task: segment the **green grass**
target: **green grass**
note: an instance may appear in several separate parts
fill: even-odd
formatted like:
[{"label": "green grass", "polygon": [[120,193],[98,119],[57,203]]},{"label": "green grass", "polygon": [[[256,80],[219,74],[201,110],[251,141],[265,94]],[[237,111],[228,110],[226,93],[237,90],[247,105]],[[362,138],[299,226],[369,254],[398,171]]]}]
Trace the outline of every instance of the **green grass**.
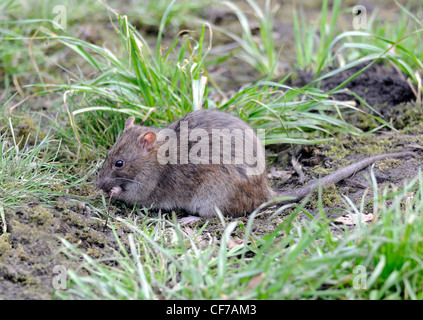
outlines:
[{"label": "green grass", "polygon": [[[170,47],[162,50],[160,42],[162,27],[159,32],[156,53],[152,50],[144,38],[128,21],[126,16],[120,16],[117,12],[112,12],[114,19],[114,28],[116,39],[120,39],[124,52],[124,56],[117,56],[108,49],[67,35],[61,37],[48,29],[42,29],[46,39],[58,42],[68,47],[80,56],[95,74],[87,78],[82,74],[76,77],[74,85],[56,84],[40,85],[50,90],[39,93],[43,95],[53,92],[65,92],[63,100],[64,106],[77,141],[81,141],[81,128],[88,126],[97,128],[110,126],[110,122],[105,121],[116,113],[122,113],[127,117],[133,115],[141,119],[147,125],[154,125],[159,126],[170,122],[193,110],[198,109],[204,105],[202,99],[207,87],[206,78],[202,76],[203,70],[203,60],[208,50],[204,41],[205,34],[210,31],[204,26],[198,41],[189,37],[176,38]],[[96,123],[90,122],[80,126],[76,124],[81,116],[87,113],[93,113],[97,119]],[[123,117],[121,117],[119,127],[123,129]],[[97,143],[105,142],[102,133],[100,139]],[[163,28],[167,17],[162,18]]]},{"label": "green grass", "polygon": [[[336,26],[340,12],[341,1],[338,0],[333,2],[330,13],[329,10],[328,0],[323,0],[322,5],[321,15],[318,28],[314,25],[307,22],[303,12],[300,11],[301,14],[299,18],[295,5],[293,9],[293,23],[298,67],[303,68],[310,68],[319,73],[323,66],[333,59],[332,45],[331,43],[335,37],[336,31]],[[330,14],[330,23],[327,24],[328,17]],[[318,42],[314,40],[318,38]]]},{"label": "green grass", "polygon": [[[409,8],[418,3],[411,2],[404,6],[395,1],[400,11],[400,17],[396,21],[397,25],[393,28],[391,22],[376,19],[378,12],[377,8],[367,19],[366,30],[356,30],[337,33],[335,28],[338,18],[341,13],[340,9],[341,1],[334,1],[330,13],[330,24],[326,23],[329,13],[328,1],[323,1],[319,29],[307,23],[302,13],[299,17],[294,6],[293,21],[298,67],[313,70],[316,74],[315,82],[335,75],[347,69],[354,67],[363,63],[368,63],[363,69],[329,92],[329,94],[336,92],[364,71],[372,64],[376,62],[381,62],[394,65],[412,80],[413,84],[417,86],[421,81],[420,74],[416,72],[423,68],[423,57],[421,49],[422,44],[420,40],[423,29],[423,24],[410,12]],[[329,73],[322,73],[326,67],[337,67]],[[417,95],[421,95],[421,85],[415,89]]]},{"label": "green grass", "polygon": [[[112,224],[116,239],[120,244],[120,249],[113,260],[118,266],[110,266],[80,253],[75,246],[64,240],[67,254],[75,259],[83,259],[83,267],[90,272],[88,277],[70,271],[69,289],[57,293],[61,298],[105,299],[300,299],[421,299],[423,290],[423,266],[422,262],[423,220],[422,175],[399,190],[386,188],[379,192],[373,175],[374,200],[371,211],[351,206],[351,214],[373,214],[374,220],[369,224],[360,221],[351,229],[332,224],[325,216],[325,212],[310,220],[298,219],[300,211],[309,214],[300,206],[273,232],[263,237],[258,237],[239,221],[230,222],[219,237],[207,235],[203,229],[195,230],[190,234],[167,220],[135,217],[131,219],[116,218],[114,223],[126,226],[129,234],[127,244],[122,244]],[[244,230],[244,244],[228,249],[228,240],[235,228]],[[254,223],[254,214],[248,223]]]},{"label": "green grass", "polygon": [[7,208],[15,207],[33,198],[43,202],[48,202],[52,200],[54,191],[57,193],[61,192],[65,181],[60,164],[55,163],[55,159],[57,155],[57,149],[60,148],[60,142],[56,141],[48,135],[43,138],[35,137],[35,145],[31,146],[27,142],[17,138],[14,133],[12,122],[9,122],[9,127],[1,128],[0,143],[0,208]]},{"label": "green grass", "polygon": [[[81,56],[86,63],[91,66],[93,72],[89,79],[84,76],[78,77],[74,84],[46,84],[41,86],[50,90],[39,93],[65,92],[64,103],[75,135],[80,143],[81,127],[93,126],[92,122],[84,122],[77,126],[78,118],[85,113],[95,113],[98,119],[108,119],[107,113],[121,113],[126,116],[135,115],[146,125],[162,126],[191,111],[201,108],[214,107],[233,112],[258,129],[264,129],[266,133],[266,143],[296,143],[309,144],[323,141],[336,132],[359,134],[360,130],[347,123],[339,116],[343,109],[355,109],[349,104],[332,100],[324,93],[313,88],[293,88],[282,83],[271,81],[271,72],[266,79],[246,86],[230,98],[210,98],[209,91],[215,95],[223,90],[209,77],[205,63],[211,47],[212,31],[208,25],[201,25],[199,37],[186,36],[177,38],[170,44],[166,46],[162,43],[162,35],[173,1],[162,19],[157,38],[156,50],[150,47],[146,40],[128,21],[127,17],[111,11],[116,36],[120,38],[123,49],[123,56],[118,55],[103,47],[67,35],[59,36],[47,29],[41,29],[49,41],[57,41],[65,45]],[[262,36],[267,38],[263,54],[275,58],[272,40],[268,36],[270,25],[263,25]],[[269,60],[266,68],[274,69],[274,63]],[[271,24],[262,11],[262,21]],[[124,116],[117,125],[123,129]],[[77,103],[70,103],[71,97],[76,96]],[[82,96],[89,101],[89,105],[78,97]],[[98,140],[94,144],[104,144],[105,140]],[[108,127],[103,123],[98,123],[94,126]],[[77,154],[84,145],[81,141]],[[262,57],[258,51],[256,57]],[[270,9],[266,6],[268,15]],[[248,42],[252,47],[254,42]]]},{"label": "green grass", "polygon": [[[169,24],[169,31],[175,36],[180,30],[192,27],[192,20],[197,18],[198,14],[204,11],[206,7],[212,4],[214,0],[198,0],[194,1],[190,0],[181,0],[177,1],[171,6],[169,5],[171,1],[167,0],[157,0],[155,1],[147,0],[140,6],[138,2],[134,1],[130,4],[131,9],[123,12],[134,24],[139,24],[143,26],[149,26],[154,30],[161,24],[163,16],[167,17],[166,19]],[[119,7],[119,1],[111,4],[114,7]]]},{"label": "green grass", "polygon": [[[314,144],[332,139],[338,134],[361,135],[361,131],[344,121],[344,112],[363,112],[347,103],[334,100],[330,97],[365,70],[359,72],[330,92],[319,90],[319,81],[366,61],[393,63],[408,76],[418,92],[422,65],[421,23],[411,9],[412,3],[404,6],[398,4],[400,16],[395,26],[377,19],[376,12],[369,20],[367,31],[343,31],[337,27],[341,16],[347,12],[340,1],[322,1],[318,27],[311,27],[300,8],[294,8],[293,21],[297,62],[291,67],[310,70],[316,73],[315,81],[301,88],[290,87],[280,63],[284,49],[274,41],[273,33],[276,22],[273,2],[247,0],[248,7],[256,13],[254,19],[241,7],[228,0],[223,4],[235,14],[240,30],[232,32],[195,19],[204,1],[153,1],[136,11],[144,21],[140,26],[151,25],[158,35],[152,39],[133,26],[131,17],[96,2],[80,4],[70,0],[64,5],[70,7],[67,30],[57,30],[52,27],[51,7],[45,3],[0,1],[0,73],[4,80],[0,85],[1,108],[0,133],[0,233],[10,232],[4,210],[27,204],[34,199],[42,203],[54,203],[58,196],[65,194],[80,198],[74,187],[93,187],[93,173],[123,128],[125,118],[134,114],[144,125],[163,126],[189,112],[204,107],[215,107],[236,114],[255,128],[265,130],[267,144]],[[110,216],[109,224],[119,245],[114,255],[104,260],[93,259],[69,241],[62,239],[64,251],[70,258],[81,262],[78,270],[68,270],[68,290],[55,292],[54,298],[88,299],[423,299],[423,254],[422,179],[421,175],[400,190],[386,188],[380,192],[372,176],[374,194],[370,203],[365,199],[358,205],[344,198],[347,208],[344,212],[374,214],[372,223],[358,222],[353,228],[344,228],[327,219],[320,202],[318,216],[314,217],[301,204],[270,233],[263,235],[254,232],[255,212],[245,223],[240,220],[225,222],[211,235],[207,224],[198,229],[181,229],[174,219],[136,212],[127,217]],[[209,72],[211,66],[224,67],[229,58],[246,63],[256,72],[256,80],[241,84],[235,92],[228,92]],[[19,139],[14,130],[21,114],[32,114],[32,103],[45,100],[50,103],[33,144]],[[79,22],[89,22],[91,13],[99,23],[109,26],[106,40],[91,41],[78,32]],[[224,56],[212,55],[213,39],[223,34],[239,45]],[[114,209],[106,199],[86,199],[100,219]],[[176,36],[180,30],[173,30],[186,23],[193,24],[194,31]],[[243,240],[241,245],[233,247],[234,234]],[[377,115],[381,128],[390,125]],[[257,23],[258,34],[252,35],[253,21]]]},{"label": "green grass", "polygon": [[230,1],[223,1],[224,5],[234,12],[240,24],[242,34],[238,35],[224,27],[213,26],[213,28],[231,38],[240,45],[242,51],[236,54],[238,58],[244,61],[259,72],[262,75],[270,79],[276,76],[280,76],[282,71],[278,63],[278,59],[282,48],[277,49],[273,39],[274,15],[272,11],[272,2],[267,0],[263,8],[253,0],[247,0],[249,6],[254,13],[257,20],[260,36],[255,38],[251,31],[253,27],[251,21],[243,11],[237,5]]}]

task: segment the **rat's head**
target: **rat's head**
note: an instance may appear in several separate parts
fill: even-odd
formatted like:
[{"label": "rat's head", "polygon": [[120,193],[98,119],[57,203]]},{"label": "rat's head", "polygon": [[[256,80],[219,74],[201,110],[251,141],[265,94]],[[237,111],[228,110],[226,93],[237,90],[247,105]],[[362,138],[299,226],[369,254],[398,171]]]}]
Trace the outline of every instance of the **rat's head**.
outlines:
[{"label": "rat's head", "polygon": [[151,128],[134,125],[135,117],[129,117],[125,123],[125,128],[121,136],[110,150],[107,155],[106,159],[99,173],[96,186],[107,194],[127,203],[134,204],[143,194],[148,196],[158,170],[154,147],[156,140],[156,132]]}]

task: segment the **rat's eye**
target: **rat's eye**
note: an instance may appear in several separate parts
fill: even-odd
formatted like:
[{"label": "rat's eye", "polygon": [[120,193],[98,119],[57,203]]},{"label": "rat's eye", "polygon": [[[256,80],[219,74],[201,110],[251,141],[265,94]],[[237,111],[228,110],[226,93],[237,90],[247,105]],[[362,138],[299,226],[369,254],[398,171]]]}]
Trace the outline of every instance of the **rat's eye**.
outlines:
[{"label": "rat's eye", "polygon": [[115,162],[114,167],[118,168],[122,168],[124,164],[123,160],[119,160]]}]

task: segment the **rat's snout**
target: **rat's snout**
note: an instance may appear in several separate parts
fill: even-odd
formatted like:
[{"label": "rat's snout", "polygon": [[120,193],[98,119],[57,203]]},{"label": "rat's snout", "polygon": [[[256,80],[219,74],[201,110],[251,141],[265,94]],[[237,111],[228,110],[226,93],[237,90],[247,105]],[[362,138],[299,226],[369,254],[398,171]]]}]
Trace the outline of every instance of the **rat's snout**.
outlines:
[{"label": "rat's snout", "polygon": [[96,182],[96,188],[103,190],[105,193],[110,195],[111,196],[117,196],[121,194],[123,190],[120,186],[116,186],[116,182],[112,179],[99,176],[99,177]]},{"label": "rat's snout", "polygon": [[109,179],[106,178],[102,167],[97,171],[97,178],[95,184],[95,186],[97,189],[104,190],[105,186],[105,182]]},{"label": "rat's snout", "polygon": [[113,186],[112,184],[112,180],[108,178],[101,175],[99,175],[96,182],[96,188],[99,189],[103,190],[104,192],[109,193],[111,190]]}]

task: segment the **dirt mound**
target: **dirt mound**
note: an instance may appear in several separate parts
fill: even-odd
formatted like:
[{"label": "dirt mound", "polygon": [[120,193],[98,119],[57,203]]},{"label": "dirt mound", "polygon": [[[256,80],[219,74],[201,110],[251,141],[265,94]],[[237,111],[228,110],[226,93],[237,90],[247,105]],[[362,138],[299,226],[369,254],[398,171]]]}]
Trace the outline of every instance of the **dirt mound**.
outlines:
[{"label": "dirt mound", "polygon": [[[415,100],[415,96],[406,79],[406,75],[398,71],[393,67],[374,64],[343,87],[353,92],[379,111],[383,114],[390,108],[398,104]],[[362,64],[352,68],[336,74],[333,76],[322,80],[315,85],[326,92],[333,89],[352,76],[367,65]],[[300,86],[304,86],[314,81],[314,74],[299,70],[297,79],[293,80],[291,85]],[[333,94],[334,99],[344,101],[353,100],[359,103],[359,100],[351,94],[345,92]],[[329,68],[328,72],[334,70]]]}]

